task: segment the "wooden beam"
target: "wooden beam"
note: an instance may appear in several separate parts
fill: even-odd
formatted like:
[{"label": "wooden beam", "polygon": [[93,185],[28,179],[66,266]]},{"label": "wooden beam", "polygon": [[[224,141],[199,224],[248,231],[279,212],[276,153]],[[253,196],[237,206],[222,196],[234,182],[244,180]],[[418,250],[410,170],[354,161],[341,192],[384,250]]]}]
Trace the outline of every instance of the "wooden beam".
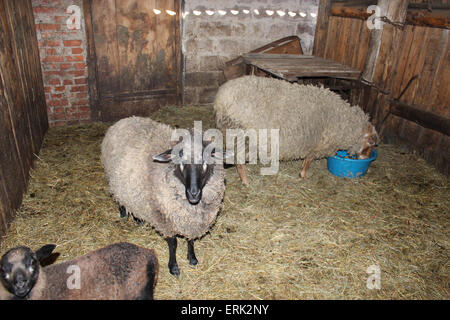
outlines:
[{"label": "wooden beam", "polygon": [[325,57],[325,52],[328,34],[329,16],[330,16],[331,2],[330,0],[319,0],[318,14],[314,40],[313,55],[321,57]]},{"label": "wooden beam", "polygon": [[[381,25],[381,28],[371,30],[368,54],[367,55],[362,75],[363,79],[369,82],[372,82],[374,74],[377,64],[382,40],[383,30],[383,25]],[[408,0],[379,0],[377,5],[380,7],[382,15],[387,17],[389,20],[401,23],[404,23],[406,16],[406,12],[408,4]]]},{"label": "wooden beam", "polygon": [[406,20],[406,24],[418,26],[436,27],[439,28],[450,29],[450,6],[449,9],[441,10],[434,10],[430,12],[426,10],[408,10]]},{"label": "wooden beam", "polygon": [[419,106],[411,105],[395,100],[389,100],[390,106],[390,113],[397,116],[407,120],[412,121],[423,127],[437,131],[450,137],[450,119],[441,116],[431,112],[422,110]]},{"label": "wooden beam", "polygon": [[[424,6],[411,7],[411,3],[408,7],[405,23],[410,25],[434,27],[448,29],[450,28],[450,5],[444,5],[431,9],[431,11],[424,9],[420,9]],[[367,12],[368,5],[359,5],[361,4],[350,5],[347,3],[332,3],[329,15],[347,18],[352,18],[366,20],[373,14]]]}]

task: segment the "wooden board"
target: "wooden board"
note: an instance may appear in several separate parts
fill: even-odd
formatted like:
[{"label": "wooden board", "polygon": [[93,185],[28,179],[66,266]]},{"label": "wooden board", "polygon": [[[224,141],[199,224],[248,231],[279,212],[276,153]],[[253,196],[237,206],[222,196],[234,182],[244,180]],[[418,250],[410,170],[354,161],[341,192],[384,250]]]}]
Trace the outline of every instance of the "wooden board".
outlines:
[{"label": "wooden board", "polygon": [[[289,36],[277,40],[258,48],[251,51],[246,55],[249,55],[257,53],[261,53],[277,55],[303,55],[303,51],[301,45],[299,36]],[[236,58],[226,62],[226,65],[223,71],[224,73],[225,79],[229,80],[237,78],[242,76],[246,74],[248,67],[244,62],[242,55]]]},{"label": "wooden board", "polygon": [[36,154],[38,154],[45,133],[48,127],[46,106],[35,26],[31,3],[29,0],[21,0],[17,1],[0,1],[0,141],[0,234],[4,233],[10,220],[13,216],[14,212],[20,205],[23,193],[26,189],[30,169]]},{"label": "wooden board", "polygon": [[[96,86],[98,102],[93,103],[97,106],[98,112],[93,118],[105,121],[111,121],[133,115],[148,116],[163,104],[181,104],[181,72],[182,68],[181,57],[180,24],[180,0],[167,1],[163,0],[151,0],[147,1],[131,0],[116,1],[112,0],[98,1],[91,1],[88,6],[91,10],[90,15],[92,27],[88,26],[87,30],[92,30],[91,42],[95,52],[90,55],[97,60],[95,67],[89,69],[90,74],[95,73],[95,80],[90,80],[90,86]],[[167,14],[166,9],[177,13],[172,16]],[[158,16],[152,9],[158,9],[162,11]]]},{"label": "wooden board", "polygon": [[325,77],[345,79],[358,79],[360,75],[360,71],[333,61],[317,57],[305,55],[283,55],[261,54],[248,54],[244,56],[244,62],[249,65],[254,66],[277,77],[290,81],[295,81],[299,78],[312,77]]}]

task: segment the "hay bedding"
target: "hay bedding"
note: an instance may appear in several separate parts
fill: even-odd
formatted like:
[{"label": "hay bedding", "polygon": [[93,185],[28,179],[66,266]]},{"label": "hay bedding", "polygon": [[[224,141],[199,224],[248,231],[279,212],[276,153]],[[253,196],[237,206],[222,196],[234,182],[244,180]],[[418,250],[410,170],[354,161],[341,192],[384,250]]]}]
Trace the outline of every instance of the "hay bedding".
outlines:
[{"label": "hay bedding", "polygon": [[[312,162],[309,180],[298,179],[301,163],[297,161],[281,163],[279,175],[273,176],[258,176],[259,166],[249,166],[251,183],[249,188],[242,187],[234,167],[227,168],[227,185],[224,209],[211,233],[195,243],[200,264],[197,268],[190,267],[186,259],[186,244],[179,245],[178,260],[182,273],[178,280],[167,272],[168,252],[166,242],[150,226],[138,225],[133,221],[121,221],[117,208],[109,195],[100,160],[100,145],[108,124],[91,125],[51,129],[47,135],[22,205],[1,244],[1,252],[18,245],[26,245],[35,248],[47,243],[56,243],[60,261],[64,261],[117,241],[126,241],[157,250],[161,265],[159,281],[154,295],[158,299],[449,299],[449,190],[448,179],[438,173],[413,153],[401,153],[402,147],[393,145],[380,145],[378,160],[372,164],[366,177],[354,180],[340,179],[328,173],[325,160]],[[193,120],[203,120],[204,130],[214,125],[211,109],[206,107],[177,109],[168,107],[157,113],[153,118],[175,126],[184,127],[192,126]],[[381,269],[381,290],[366,289],[367,267],[378,264]]]}]

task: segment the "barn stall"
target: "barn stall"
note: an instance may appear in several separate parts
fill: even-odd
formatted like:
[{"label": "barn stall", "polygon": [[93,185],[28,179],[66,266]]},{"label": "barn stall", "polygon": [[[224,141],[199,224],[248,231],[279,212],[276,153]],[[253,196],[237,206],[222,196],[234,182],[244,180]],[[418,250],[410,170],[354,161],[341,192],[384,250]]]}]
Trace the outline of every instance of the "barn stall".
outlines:
[{"label": "barn stall", "polygon": [[[155,249],[161,264],[155,299],[448,299],[449,169],[449,1],[250,1],[244,5],[234,1],[142,1],[134,0],[112,1],[10,1],[4,0],[0,2],[1,42],[0,50],[2,135],[0,207],[2,227],[1,252],[22,244],[36,249],[47,243],[57,243],[58,261],[65,261],[115,242],[124,241]],[[369,114],[382,139],[377,148],[378,158],[372,163],[366,176],[356,179],[339,178],[327,172],[326,159],[313,161],[308,179],[300,179],[301,160],[281,162],[278,175],[259,176],[260,165],[248,166],[250,186],[243,186],[235,169],[227,167],[224,206],[212,230],[196,243],[199,266],[191,267],[185,259],[186,246],[179,247],[180,278],[171,277],[166,268],[168,255],[166,242],[151,226],[121,219],[117,207],[110,194],[100,158],[100,146],[106,130],[117,120],[133,115],[146,116],[163,123],[182,128],[192,127],[195,120],[203,120],[203,129],[216,128],[212,105],[219,86],[228,80],[246,74],[286,78],[292,82],[327,86]],[[384,10],[382,29],[368,27],[369,5],[377,5]],[[329,70],[322,74],[298,63],[311,55]],[[374,266],[380,270],[381,286],[377,289],[366,285]],[[281,61],[294,69],[294,73],[278,73]]]}]

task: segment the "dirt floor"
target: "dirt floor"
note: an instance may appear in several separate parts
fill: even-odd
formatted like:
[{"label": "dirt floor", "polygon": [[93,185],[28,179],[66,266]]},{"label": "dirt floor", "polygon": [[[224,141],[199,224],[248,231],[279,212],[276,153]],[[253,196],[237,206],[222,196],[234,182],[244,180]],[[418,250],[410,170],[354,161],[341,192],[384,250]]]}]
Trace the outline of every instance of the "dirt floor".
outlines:
[{"label": "dirt floor", "polygon": [[[249,166],[250,187],[242,187],[234,166],[227,169],[227,186],[223,209],[210,233],[196,242],[196,253],[200,264],[196,267],[188,266],[185,240],[179,240],[178,260],[182,275],[178,279],[170,275],[167,269],[168,253],[166,241],[148,225],[138,225],[131,219],[124,221],[120,219],[117,207],[110,196],[100,161],[100,145],[108,124],[91,125],[49,129],[22,205],[1,244],[1,252],[18,245],[25,245],[36,249],[47,243],[55,243],[60,256],[57,262],[66,260],[118,241],[126,241],[155,249],[159,256],[160,272],[155,294],[156,299],[450,299],[449,275],[449,206],[450,202],[449,179],[439,173],[422,159],[402,146],[382,144],[377,148],[379,155],[366,176],[358,179],[337,178],[326,170],[326,160],[313,161],[307,180],[299,179],[300,161],[282,162],[277,176],[259,176],[259,166]],[[211,107],[172,108],[168,107],[155,114],[154,119],[179,127],[193,126],[193,120],[203,120],[203,129],[214,125]],[[367,289],[368,269],[372,265],[380,268],[381,289]]]}]

